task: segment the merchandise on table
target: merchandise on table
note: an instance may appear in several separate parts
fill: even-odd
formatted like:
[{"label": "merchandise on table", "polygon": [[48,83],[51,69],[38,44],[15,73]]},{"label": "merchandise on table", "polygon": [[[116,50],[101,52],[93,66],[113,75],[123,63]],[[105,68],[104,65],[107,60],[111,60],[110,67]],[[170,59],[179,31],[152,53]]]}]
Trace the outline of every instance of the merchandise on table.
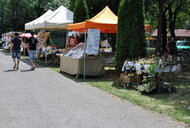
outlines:
[{"label": "merchandise on table", "polygon": [[122,68],[122,72],[127,71],[129,71],[133,66],[138,73],[144,72],[148,72],[148,70],[151,64],[157,65],[156,66],[156,72],[180,72],[181,70],[181,64],[174,62],[176,61],[167,62],[167,63],[157,57],[152,57],[154,58],[146,58],[140,59],[137,61],[125,61]]},{"label": "merchandise on table", "polygon": [[83,43],[81,43],[79,44],[72,49],[63,56],[65,56],[73,58],[78,58],[82,57],[84,52],[84,48]]}]

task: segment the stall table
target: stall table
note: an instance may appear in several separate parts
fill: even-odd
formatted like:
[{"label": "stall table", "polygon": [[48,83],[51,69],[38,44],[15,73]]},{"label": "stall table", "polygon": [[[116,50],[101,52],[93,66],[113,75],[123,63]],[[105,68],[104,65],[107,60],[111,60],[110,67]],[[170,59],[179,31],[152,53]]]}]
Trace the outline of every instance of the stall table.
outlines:
[{"label": "stall table", "polygon": [[[65,72],[72,75],[84,75],[84,59],[83,55],[81,58],[75,58],[64,56],[59,57],[61,58],[60,61],[61,59],[60,66],[60,70],[63,72]],[[104,64],[103,58],[99,56],[86,56],[85,59],[85,75],[88,76],[94,76],[105,75]]]}]

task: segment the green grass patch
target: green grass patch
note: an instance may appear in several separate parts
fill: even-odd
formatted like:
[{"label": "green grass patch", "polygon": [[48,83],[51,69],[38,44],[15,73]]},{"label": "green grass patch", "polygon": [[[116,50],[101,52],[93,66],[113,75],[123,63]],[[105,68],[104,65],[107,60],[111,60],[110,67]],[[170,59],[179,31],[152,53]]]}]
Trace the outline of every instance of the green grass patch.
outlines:
[{"label": "green grass patch", "polygon": [[[173,93],[153,94],[149,95],[142,95],[138,92],[136,90],[130,89],[125,89],[121,87],[116,85],[114,81],[118,78],[119,74],[115,73],[113,69],[109,74],[108,70],[108,76],[107,78],[101,77],[89,77],[85,79],[82,78],[82,76],[78,78],[75,77],[64,73],[60,73],[64,75],[64,76],[77,81],[87,83],[87,84],[98,88],[116,96],[129,101],[133,103],[143,107],[143,108],[165,114],[179,121],[186,123],[190,126],[190,73],[186,74],[176,74],[176,78],[174,83],[173,83],[176,87],[177,88],[177,92]],[[58,72],[60,71],[59,66],[50,65],[43,62],[38,62],[38,64],[49,68],[53,70]]]}]

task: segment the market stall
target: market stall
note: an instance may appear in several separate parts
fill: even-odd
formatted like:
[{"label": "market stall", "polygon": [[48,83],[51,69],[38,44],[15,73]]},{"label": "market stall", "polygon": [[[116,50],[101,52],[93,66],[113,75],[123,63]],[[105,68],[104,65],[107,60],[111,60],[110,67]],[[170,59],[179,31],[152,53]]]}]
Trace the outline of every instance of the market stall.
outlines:
[{"label": "market stall", "polygon": [[[102,11],[92,18],[83,22],[74,24],[69,24],[67,28],[67,30],[79,31],[83,31],[85,32],[85,36],[84,51],[83,50],[82,55],[77,61],[73,62],[75,61],[72,62],[75,63],[76,67],[84,67],[82,73],[80,69],[80,71],[76,68],[72,66],[68,60],[69,59],[73,60],[73,58],[69,57],[66,58],[65,56],[61,57],[61,71],[69,73],[67,69],[72,69],[78,72],[71,72],[70,74],[76,73],[84,75],[84,79],[85,77],[85,75],[93,75],[93,74],[97,75],[99,74],[104,75],[104,62],[103,58],[99,55],[99,43],[100,33],[116,33],[117,29],[117,16],[110,10],[108,6],[106,6]],[[88,60],[93,60],[92,63]],[[83,64],[81,61],[81,60],[83,60]],[[80,61],[81,63],[77,63]],[[87,36],[88,33],[88,38]],[[101,70],[101,74],[100,72]]]},{"label": "market stall", "polygon": [[[64,43],[66,39],[65,38],[66,32],[62,30],[66,30],[67,24],[73,23],[73,12],[72,12],[63,6],[61,6],[52,12],[51,10],[48,11],[40,17],[35,20],[25,24],[25,29],[28,30],[36,29],[37,30],[47,30],[50,32],[41,31],[37,36],[38,41],[40,45],[39,45],[37,49],[38,51],[38,56],[40,59],[44,58],[44,60],[48,63],[53,63],[53,64],[57,63],[60,57],[60,54],[62,54],[64,50],[65,43]],[[53,43],[51,44],[43,43],[48,41],[46,40],[49,39],[48,42]]]},{"label": "market stall", "polygon": [[32,27],[35,29],[41,30],[45,29],[43,30],[65,30],[67,27],[67,25],[73,23],[73,12],[69,10],[63,6],[60,6],[60,7],[51,13],[47,16],[41,19],[34,23]]},{"label": "market stall", "polygon": [[64,51],[64,49],[59,48],[52,44],[49,44],[48,40],[50,39],[50,32],[40,31],[37,35],[36,37],[38,41],[37,51],[36,56],[39,60],[43,60],[47,63],[56,64],[60,62],[60,56]]},{"label": "market stall", "polygon": [[[83,74],[84,68],[84,55],[83,57],[84,49],[84,44],[82,43],[80,43],[71,50],[62,56],[61,57],[61,62],[60,67],[61,71],[63,71],[69,74],[74,75],[78,75],[76,76]],[[102,61],[102,57],[98,56],[90,56],[86,55],[85,58],[85,75],[90,76],[94,76],[103,75],[105,74],[104,69],[104,62]]]},{"label": "market stall", "polygon": [[108,6],[106,6],[102,11],[92,18],[83,22],[73,24],[69,24],[67,28],[67,30],[80,31],[85,31],[90,28],[92,28],[97,29],[101,31],[101,33],[117,33],[117,29],[118,17],[112,12]]},{"label": "market stall", "polygon": [[3,42],[2,47],[2,48],[10,51],[11,53],[12,49],[12,45],[10,43],[13,38],[14,38],[14,34],[17,33],[21,34],[19,33],[21,32],[8,32],[3,34],[2,33],[2,37],[1,41]]}]

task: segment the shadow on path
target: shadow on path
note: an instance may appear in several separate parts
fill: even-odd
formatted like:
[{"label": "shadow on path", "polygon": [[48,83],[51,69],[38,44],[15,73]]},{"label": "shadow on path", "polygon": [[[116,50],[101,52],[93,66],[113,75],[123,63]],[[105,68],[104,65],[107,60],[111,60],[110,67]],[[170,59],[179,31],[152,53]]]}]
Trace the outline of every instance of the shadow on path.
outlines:
[{"label": "shadow on path", "polygon": [[13,72],[18,70],[15,69],[10,69],[8,70],[3,71],[5,72]]},{"label": "shadow on path", "polygon": [[[21,59],[22,62],[30,66],[31,66],[31,63],[29,59]],[[39,65],[35,62],[36,69],[37,68],[44,68],[44,67]]]},{"label": "shadow on path", "polygon": [[28,72],[33,71],[35,70],[27,69],[25,70],[21,70],[21,72]]}]

